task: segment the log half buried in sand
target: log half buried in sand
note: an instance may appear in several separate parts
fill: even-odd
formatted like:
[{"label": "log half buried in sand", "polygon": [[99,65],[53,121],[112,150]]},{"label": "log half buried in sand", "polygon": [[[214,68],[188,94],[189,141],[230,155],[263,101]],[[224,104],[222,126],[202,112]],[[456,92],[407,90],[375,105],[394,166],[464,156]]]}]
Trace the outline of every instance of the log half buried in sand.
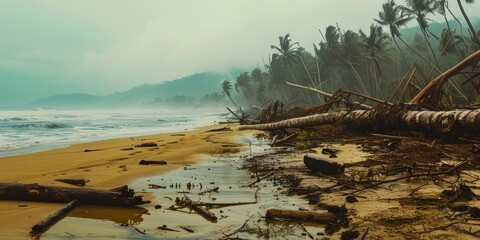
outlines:
[{"label": "log half buried in sand", "polygon": [[289,210],[283,209],[269,209],[266,213],[266,220],[279,219],[283,219],[296,221],[316,223],[326,224],[336,219],[334,214],[327,211],[321,211],[319,212],[307,211]]},{"label": "log half buried in sand", "polygon": [[77,206],[78,202],[77,200],[73,200],[67,204],[63,207],[39,222],[33,226],[31,232],[30,230],[30,234],[33,236],[37,236],[37,237],[45,232],[52,226],[57,222],[60,220],[69,212],[75,207]]},{"label": "log half buried in sand", "polygon": [[144,142],[146,143],[142,143],[138,145],[135,145],[135,147],[158,147],[158,144],[154,142]]},{"label": "log half buried in sand", "polygon": [[139,163],[139,165],[166,165],[167,163],[166,161],[162,160],[141,160]]},{"label": "log half buried in sand", "polygon": [[304,157],[304,163],[308,169],[309,169],[315,172],[318,172],[329,175],[339,175],[343,173],[345,169],[345,166],[336,162],[328,160],[323,158],[306,155]]},{"label": "log half buried in sand", "polygon": [[127,188],[122,190],[121,192],[115,192],[107,190],[101,190],[85,188],[74,188],[53,186],[49,186],[34,184],[6,183],[0,183],[0,199],[7,200],[32,201],[41,202],[50,202],[67,203],[76,199],[81,204],[101,205],[127,207],[138,205],[142,205],[145,203],[142,198],[142,196],[136,196],[133,190]]},{"label": "log half buried in sand", "polygon": [[90,181],[87,179],[55,179],[55,181],[57,181],[70,184],[83,187],[84,186]]}]

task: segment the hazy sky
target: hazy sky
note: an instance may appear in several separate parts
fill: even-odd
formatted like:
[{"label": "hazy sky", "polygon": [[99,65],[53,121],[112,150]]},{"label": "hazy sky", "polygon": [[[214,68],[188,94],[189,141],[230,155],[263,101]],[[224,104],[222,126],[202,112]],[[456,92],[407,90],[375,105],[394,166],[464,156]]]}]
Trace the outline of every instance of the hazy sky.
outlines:
[{"label": "hazy sky", "polygon": [[[386,0],[191,0],[40,0],[0,0],[0,106],[26,102],[57,93],[85,93],[105,95],[141,84],[159,82],[185,76],[197,72],[212,70],[223,70],[233,67],[248,68],[262,64],[262,56],[268,57],[271,52],[269,45],[277,43],[279,35],[290,33],[293,39],[309,50],[321,40],[318,30],[337,23],[341,28],[355,30],[368,28]],[[466,10],[472,16],[480,11],[480,2],[472,5],[466,5]],[[455,1],[450,1],[454,11],[458,12]]]}]

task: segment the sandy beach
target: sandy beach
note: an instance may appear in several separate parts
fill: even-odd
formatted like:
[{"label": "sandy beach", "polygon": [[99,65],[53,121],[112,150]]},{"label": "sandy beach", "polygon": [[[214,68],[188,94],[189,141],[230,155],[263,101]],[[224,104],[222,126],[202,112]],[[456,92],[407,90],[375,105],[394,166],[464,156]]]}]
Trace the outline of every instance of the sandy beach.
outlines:
[{"label": "sandy beach", "polygon": [[[78,144],[64,148],[15,156],[0,158],[0,182],[36,183],[40,184],[62,186],[72,186],[54,180],[60,178],[81,178],[90,180],[85,187],[108,189],[128,184],[136,178],[161,174],[179,168],[199,162],[204,155],[236,153],[242,151],[242,144],[235,141],[234,137],[238,135],[238,131],[209,131],[225,127],[227,125],[214,125],[187,132],[131,137]],[[59,204],[30,202],[0,201],[0,238],[25,238],[33,225],[63,205]],[[161,166],[143,166],[138,164],[142,159],[155,160],[166,160],[169,164]],[[145,142],[155,142],[159,147],[134,147]],[[242,131],[242,135],[253,132]]]}]

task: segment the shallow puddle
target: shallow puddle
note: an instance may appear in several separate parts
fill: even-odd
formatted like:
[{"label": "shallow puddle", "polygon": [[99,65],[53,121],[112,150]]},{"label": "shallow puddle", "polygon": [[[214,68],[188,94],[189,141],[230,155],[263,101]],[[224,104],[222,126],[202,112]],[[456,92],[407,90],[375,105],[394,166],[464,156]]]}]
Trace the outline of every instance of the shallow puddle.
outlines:
[{"label": "shallow puddle", "polygon": [[[123,239],[147,239],[170,238],[195,239],[217,239],[235,231],[243,225],[246,231],[234,235],[242,238],[253,239],[271,237],[283,239],[306,239],[305,232],[299,224],[281,222],[267,224],[262,217],[269,208],[297,209],[302,208],[308,209],[308,203],[304,200],[279,194],[283,190],[269,181],[262,181],[258,187],[241,187],[255,181],[248,170],[242,169],[244,157],[249,157],[268,154],[274,151],[266,143],[250,137],[244,137],[240,138],[251,148],[239,154],[222,157],[211,157],[199,164],[189,166],[158,176],[139,179],[129,185],[138,192],[146,192],[154,197],[152,203],[141,208],[122,209],[118,208],[92,207],[85,206],[77,209],[49,230],[42,238],[49,239],[83,238],[108,239],[114,238]],[[210,209],[218,218],[217,222],[212,222],[187,209],[169,210],[177,197],[181,198],[187,195],[191,200],[212,203],[258,202],[253,204],[223,207]],[[321,225],[306,225],[305,228],[314,236],[324,231]],[[160,226],[165,226],[179,232],[160,230],[156,228]],[[149,189],[148,184],[155,184],[167,188]],[[218,192],[201,193],[218,187]],[[127,223],[131,227],[121,227]]]}]

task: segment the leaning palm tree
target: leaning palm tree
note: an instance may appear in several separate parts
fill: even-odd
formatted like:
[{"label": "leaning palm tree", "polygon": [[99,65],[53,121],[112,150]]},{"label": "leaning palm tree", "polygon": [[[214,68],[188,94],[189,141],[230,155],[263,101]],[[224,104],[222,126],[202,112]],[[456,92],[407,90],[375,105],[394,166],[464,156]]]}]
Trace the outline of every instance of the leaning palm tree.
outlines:
[{"label": "leaning palm tree", "polygon": [[391,46],[388,35],[383,32],[383,28],[374,24],[373,23],[370,27],[369,35],[365,34],[362,30],[359,30],[360,35],[362,40],[362,45],[364,49],[364,53],[367,66],[372,65],[371,70],[373,78],[373,87],[369,87],[374,89],[375,93],[374,97],[381,97],[380,83],[378,80],[377,75],[381,76],[383,75],[381,65],[381,63],[386,64],[385,63],[393,61],[392,56]]},{"label": "leaning palm tree", "polygon": [[464,59],[466,56],[466,43],[464,38],[460,35],[455,33],[457,31],[446,28],[444,29],[443,29],[439,43],[439,49],[441,53],[441,55],[453,54],[457,54],[459,60]]},{"label": "leaning palm tree", "polygon": [[357,68],[355,66],[359,66],[361,59],[362,43],[358,34],[348,29],[344,34],[341,35],[341,44],[338,52],[337,53],[338,58],[339,58],[348,70],[353,76],[356,80],[359,87],[360,92],[366,95],[370,95],[370,94],[366,86],[364,81],[360,75]]},{"label": "leaning palm tree", "polygon": [[408,13],[415,16],[420,29],[422,34],[425,39],[433,58],[436,63],[437,59],[435,55],[435,52],[429,40],[429,35],[436,36],[431,33],[428,28],[428,24],[427,17],[428,14],[433,14],[436,9],[434,5],[434,0],[406,0],[406,7],[402,7],[403,10]]},{"label": "leaning palm tree", "polygon": [[[455,50],[459,58],[462,54],[462,50],[457,47],[457,44],[451,44],[457,40],[452,37],[457,34],[455,34],[455,29],[452,29],[448,20],[447,15],[447,11],[449,12],[458,24],[460,31],[460,35],[463,36],[462,25],[458,18],[453,14],[448,4],[448,0],[436,0],[434,4],[434,8],[436,9],[436,12],[443,16],[448,29],[442,30],[442,34],[439,40],[440,42],[439,51],[440,49],[440,55],[444,55],[448,53],[452,53],[451,50]],[[446,53],[443,49],[448,45],[446,49]]]},{"label": "leaning palm tree", "polygon": [[295,82],[297,82],[296,78],[291,69],[291,66],[297,61],[298,57],[297,53],[298,49],[298,42],[292,42],[291,37],[290,39],[290,34],[286,34],[285,36],[280,36],[279,39],[279,46],[271,45],[271,49],[273,49],[277,50],[279,54],[277,59],[282,61],[283,63],[290,73]]},{"label": "leaning palm tree", "polygon": [[414,18],[406,14],[405,14],[401,7],[395,4],[394,0],[390,0],[382,5],[383,11],[379,12],[379,19],[373,19],[378,23],[384,26],[388,26],[393,40],[399,50],[401,51],[401,49],[396,41],[397,37],[400,40],[405,43],[401,37],[400,29],[399,31],[400,26],[404,26]]},{"label": "leaning palm tree", "polygon": [[338,71],[340,60],[337,55],[337,53],[340,49],[341,44],[339,31],[337,27],[331,26],[327,26],[326,30],[324,35],[320,29],[319,31],[322,36],[323,40],[320,42],[318,47],[314,44],[315,55],[318,57],[319,63],[319,71],[323,77],[325,82],[329,83],[330,87],[329,91],[333,92],[340,88],[339,83],[341,81],[335,81],[335,78],[338,77]]},{"label": "leaning palm tree", "polygon": [[381,53],[387,48],[390,42],[388,40],[389,38],[387,34],[383,32],[383,28],[374,24],[373,23],[370,27],[369,35],[366,35],[362,30],[358,30],[362,39],[364,48],[367,50],[369,57],[373,62],[380,75],[382,75],[382,70],[380,66],[380,62],[382,57]]},{"label": "leaning palm tree", "polygon": [[225,95],[229,98],[232,103],[236,108],[240,109],[240,107],[236,104],[232,98],[231,93],[233,88],[231,83],[227,80],[224,80],[222,83],[222,93],[225,97]]},{"label": "leaning palm tree", "polygon": [[405,57],[402,52],[396,41],[397,38],[411,51],[420,58],[428,64],[439,72],[438,68],[428,60],[420,53],[414,49],[407,43],[402,39],[401,34],[399,28],[406,25],[409,21],[413,19],[409,14],[405,12],[403,7],[395,4],[394,0],[390,0],[382,5],[383,11],[379,12],[379,19],[373,19],[378,23],[385,26],[389,26],[390,31],[393,40],[396,45],[399,49],[405,60]]},{"label": "leaning palm tree", "polygon": [[436,12],[443,16],[448,29],[452,29],[450,25],[449,21],[447,17],[447,10],[453,18],[454,18],[458,25],[460,29],[460,34],[463,35],[462,24],[458,18],[454,15],[449,6],[448,0],[436,0],[434,4],[434,8],[436,9]]},{"label": "leaning palm tree", "polygon": [[[480,40],[479,36],[476,35],[476,32],[468,16],[465,11],[461,0],[457,0],[458,5],[466,21],[470,31],[469,31],[473,41],[476,43],[476,49],[480,49]],[[473,3],[476,1],[472,0],[465,0],[466,3]]]}]

